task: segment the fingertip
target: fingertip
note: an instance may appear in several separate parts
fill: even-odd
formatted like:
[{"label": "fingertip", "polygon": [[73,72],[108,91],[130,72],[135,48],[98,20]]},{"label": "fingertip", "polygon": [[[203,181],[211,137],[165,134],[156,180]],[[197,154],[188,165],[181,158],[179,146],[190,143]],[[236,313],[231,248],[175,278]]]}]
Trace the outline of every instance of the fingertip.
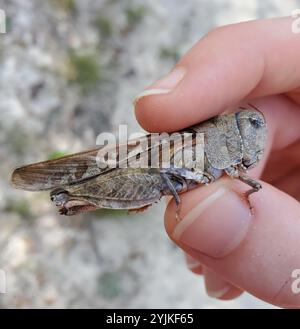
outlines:
[{"label": "fingertip", "polygon": [[185,254],[186,258],[186,263],[189,270],[194,273],[199,275],[203,273],[203,270],[201,262],[196,259],[188,254]]},{"label": "fingertip", "polygon": [[135,103],[135,115],[138,122],[145,130],[151,132],[156,133],[154,132],[168,131],[167,126],[168,128],[168,121],[165,116],[165,112],[164,108],[166,103],[167,102],[163,99],[169,96],[163,95],[150,95],[152,96],[143,97],[139,98]]},{"label": "fingertip", "polygon": [[[151,85],[139,94],[137,96],[134,101],[135,109],[135,113],[138,121],[147,131],[156,132],[165,131],[167,132],[176,130],[180,127],[184,127],[185,122],[181,123],[177,115],[180,115],[184,98],[178,99],[178,90],[187,73],[186,67],[182,66],[175,66],[169,73],[162,78],[156,81]],[[174,113],[172,117],[170,117],[170,113]],[[176,120],[173,120],[175,116]]]},{"label": "fingertip", "polygon": [[[135,103],[135,114],[138,122],[144,129],[150,132],[171,132],[180,130],[193,124],[194,120],[192,109],[186,110],[188,106],[187,104],[190,100],[188,94],[183,90],[173,90],[163,94],[153,94],[141,97]],[[201,109],[197,108],[198,112],[201,112]]]},{"label": "fingertip", "polygon": [[218,299],[226,301],[231,300],[237,298],[241,295],[243,294],[243,290],[240,289],[232,285],[231,286],[231,287],[228,292]]},{"label": "fingertip", "polygon": [[222,300],[230,300],[236,298],[241,295],[243,291],[225,280],[219,275],[213,271],[208,268],[204,266],[203,268],[203,272],[206,291],[207,293],[210,297]]},{"label": "fingertip", "polygon": [[233,189],[232,180],[227,178],[223,178],[213,184],[196,189],[182,195],[182,206],[180,215],[182,219],[178,222],[175,217],[176,210],[172,201],[167,208],[165,218],[165,223],[166,229],[171,239],[180,246],[184,246],[189,250],[197,251],[201,254],[205,254],[214,258],[222,257],[230,253],[239,245],[246,235],[252,218],[252,215],[249,206],[242,193]]}]

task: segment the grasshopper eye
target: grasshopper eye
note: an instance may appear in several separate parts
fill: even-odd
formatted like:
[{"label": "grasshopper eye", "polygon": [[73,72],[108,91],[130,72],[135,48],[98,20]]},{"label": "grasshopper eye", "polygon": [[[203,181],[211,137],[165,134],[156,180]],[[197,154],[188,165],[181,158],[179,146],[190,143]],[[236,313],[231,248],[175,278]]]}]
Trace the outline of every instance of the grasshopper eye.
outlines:
[{"label": "grasshopper eye", "polygon": [[264,122],[259,118],[255,118],[251,117],[249,119],[250,124],[255,128],[257,129],[258,128],[262,126],[263,126]]}]

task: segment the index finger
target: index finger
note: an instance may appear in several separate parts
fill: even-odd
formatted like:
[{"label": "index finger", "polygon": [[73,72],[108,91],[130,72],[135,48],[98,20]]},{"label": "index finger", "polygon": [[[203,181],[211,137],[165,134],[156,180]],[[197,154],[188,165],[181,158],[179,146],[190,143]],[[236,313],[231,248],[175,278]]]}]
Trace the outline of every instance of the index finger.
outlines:
[{"label": "index finger", "polygon": [[[244,99],[282,93],[296,90],[300,85],[300,64],[299,60],[300,46],[300,34],[293,33],[292,26],[294,18],[287,17],[234,24],[219,28],[209,33],[194,46],[177,64],[170,74],[152,85],[144,92],[137,97],[135,112],[139,123],[147,130],[152,132],[173,131],[195,124],[222,112],[228,107],[236,105]],[[293,94],[295,100],[298,94]]]}]

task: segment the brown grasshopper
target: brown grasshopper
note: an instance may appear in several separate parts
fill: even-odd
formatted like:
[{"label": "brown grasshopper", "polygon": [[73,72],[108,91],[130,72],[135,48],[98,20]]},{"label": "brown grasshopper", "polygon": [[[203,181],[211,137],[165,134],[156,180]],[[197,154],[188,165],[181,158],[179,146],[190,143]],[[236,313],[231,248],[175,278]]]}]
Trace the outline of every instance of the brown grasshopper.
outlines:
[{"label": "brown grasshopper", "polygon": [[[51,201],[58,207],[60,214],[71,215],[99,208],[142,210],[159,200],[163,195],[172,195],[178,207],[180,203],[179,194],[196,187],[200,184],[208,184],[219,178],[224,172],[233,178],[239,179],[251,187],[246,193],[247,197],[261,188],[260,183],[247,176],[247,170],[255,167],[263,155],[266,141],[266,124],[263,114],[254,108],[240,108],[240,112],[217,116],[199,124],[180,131],[179,136],[189,133],[193,136],[197,133],[204,133],[204,145],[200,145],[204,150],[204,158],[203,163],[197,163],[191,167],[178,167],[171,165],[165,169],[160,165],[156,168],[121,168],[121,166],[114,168],[100,168],[96,157],[108,151],[109,145],[92,150],[62,157],[58,159],[35,163],[18,168],[12,173],[12,183],[14,187],[31,191],[52,190],[50,194]],[[142,158],[146,155],[155,155],[159,160],[163,145],[163,140],[158,144],[143,150],[138,147],[138,139],[127,143],[126,148],[136,157]],[[170,157],[174,160],[178,152],[185,148],[184,144],[176,148],[174,143],[170,150]],[[198,145],[194,145],[197,139],[193,139],[191,156]],[[117,160],[122,145],[116,151]],[[150,140],[150,135],[145,136]]]}]

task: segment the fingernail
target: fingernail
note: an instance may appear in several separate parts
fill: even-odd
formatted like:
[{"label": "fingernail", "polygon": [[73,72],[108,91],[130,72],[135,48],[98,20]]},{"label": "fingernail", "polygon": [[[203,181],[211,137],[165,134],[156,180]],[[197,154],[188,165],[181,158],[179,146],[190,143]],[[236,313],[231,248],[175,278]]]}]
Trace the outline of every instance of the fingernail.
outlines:
[{"label": "fingernail", "polygon": [[198,260],[187,254],[186,256],[186,260],[187,266],[190,270],[193,270],[198,268],[202,266],[202,265]]},{"label": "fingernail", "polygon": [[148,88],[141,93],[135,98],[134,103],[135,105],[141,98],[152,95],[164,94],[168,93],[173,90],[176,86],[183,78],[186,72],[185,68],[180,66],[179,67],[175,67],[169,74],[158,80],[154,83]]},{"label": "fingernail", "polygon": [[182,220],[178,223],[173,231],[172,235],[175,240],[184,244],[194,250],[212,257],[221,257],[233,251],[240,243],[244,238],[247,232],[251,218],[251,213],[247,204],[233,191],[225,187],[221,187],[200,202],[188,213],[184,216]]},{"label": "fingernail", "polygon": [[203,270],[205,285],[206,291],[208,296],[219,299],[226,295],[225,294],[229,292],[232,286],[215,273],[208,269],[208,268],[204,267]]},{"label": "fingernail", "polygon": [[172,201],[173,197],[168,195],[166,196],[165,197],[166,205],[167,205]]}]

